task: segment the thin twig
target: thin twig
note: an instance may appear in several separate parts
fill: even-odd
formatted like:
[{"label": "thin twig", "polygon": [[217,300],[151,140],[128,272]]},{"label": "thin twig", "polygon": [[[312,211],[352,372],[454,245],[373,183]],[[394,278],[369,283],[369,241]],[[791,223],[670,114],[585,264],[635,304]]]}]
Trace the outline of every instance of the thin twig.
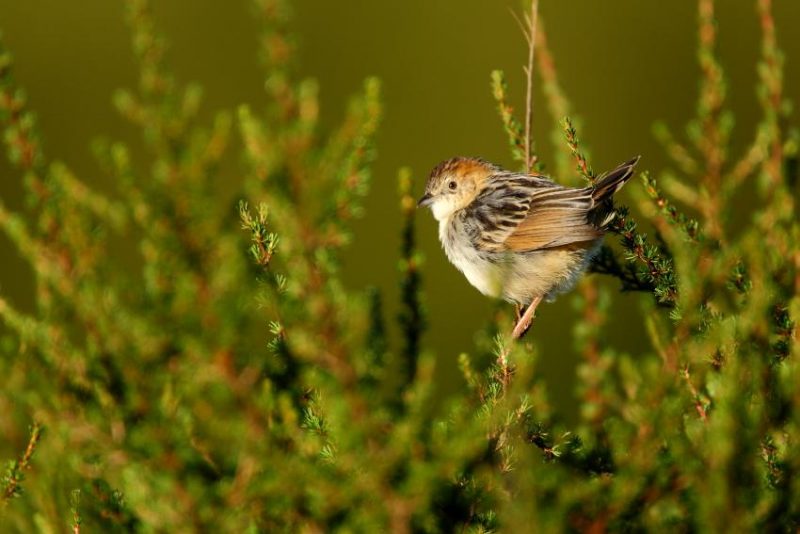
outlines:
[{"label": "thin twig", "polygon": [[765,154],[764,148],[767,144],[766,139],[767,135],[763,128],[759,130],[754,141],[733,168],[730,174],[728,182],[726,185],[728,196],[737,190],[740,185],[755,171],[761,161],[763,161]]},{"label": "thin twig", "polygon": [[2,492],[2,500],[3,504],[7,503],[10,499],[19,494],[19,485],[24,475],[24,472],[30,468],[30,463],[42,433],[42,426],[39,422],[34,422],[31,428],[29,441],[25,450],[21,457],[16,462],[12,462],[12,465],[7,476],[6,485]]},{"label": "thin twig", "polygon": [[528,63],[525,69],[526,79],[526,105],[525,128],[526,152],[526,171],[530,174],[533,166],[536,162],[536,156],[532,154],[531,146],[532,146],[531,136],[533,107],[533,73],[537,19],[538,13],[538,0],[532,0],[529,22],[528,34],[528,42],[529,46],[528,55]]},{"label": "thin twig", "polygon": [[79,509],[81,497],[81,490],[77,489],[71,492],[70,498],[72,517],[72,534],[81,534],[81,525],[83,521]]},{"label": "thin twig", "polygon": [[717,57],[717,35],[714,0],[699,0],[698,5],[699,31],[699,46],[698,59],[702,74],[697,117],[702,134],[696,141],[696,145],[703,157],[703,172],[701,177],[704,182],[708,193],[699,207],[705,221],[707,234],[714,239],[722,239],[724,231],[720,223],[720,195],[722,167],[725,162],[728,133],[724,124],[724,108],[726,93],[723,69]]},{"label": "thin twig", "polygon": [[766,114],[762,122],[769,133],[767,143],[769,156],[764,165],[764,170],[773,188],[780,182],[782,174],[783,148],[781,129],[781,122],[783,98],[783,58],[777,44],[775,28],[775,22],[772,10],[772,0],[758,0],[758,10],[762,35],[762,44],[760,76],[760,84],[763,89],[761,96],[761,102]]},{"label": "thin twig", "polygon": [[580,150],[579,142],[576,131],[569,117],[563,117],[563,128],[566,136],[567,144],[571,151],[577,165],[577,169],[590,185],[594,186],[597,179],[597,177],[589,164],[585,155]]},{"label": "thin twig", "polygon": [[538,157],[532,153],[532,126],[533,104],[533,88],[534,54],[536,46],[536,38],[538,14],[538,0],[532,0],[528,20],[524,24],[515,11],[511,10],[512,14],[528,44],[528,60],[527,65],[523,67],[523,71],[526,77],[526,92],[525,137],[525,145],[524,154],[525,158],[526,172],[530,174],[534,165],[538,162]]},{"label": "thin twig", "polygon": [[688,385],[689,390],[693,398],[696,410],[701,420],[706,423],[708,419],[706,410],[701,401],[700,395],[691,380],[688,363],[683,370],[683,375]]},{"label": "thin twig", "polygon": [[511,377],[511,370],[508,358],[511,350],[510,345],[507,345],[502,348],[498,355],[497,361],[499,370],[499,379],[504,389],[508,387]]}]

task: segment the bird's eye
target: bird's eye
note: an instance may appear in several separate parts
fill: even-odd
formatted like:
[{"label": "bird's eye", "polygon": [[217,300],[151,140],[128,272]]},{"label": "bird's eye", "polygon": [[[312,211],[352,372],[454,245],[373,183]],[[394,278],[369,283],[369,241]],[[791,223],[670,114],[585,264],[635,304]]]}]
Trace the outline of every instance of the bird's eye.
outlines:
[{"label": "bird's eye", "polygon": [[457,185],[455,181],[450,181],[448,184],[448,186],[451,191],[456,189],[457,187]]}]

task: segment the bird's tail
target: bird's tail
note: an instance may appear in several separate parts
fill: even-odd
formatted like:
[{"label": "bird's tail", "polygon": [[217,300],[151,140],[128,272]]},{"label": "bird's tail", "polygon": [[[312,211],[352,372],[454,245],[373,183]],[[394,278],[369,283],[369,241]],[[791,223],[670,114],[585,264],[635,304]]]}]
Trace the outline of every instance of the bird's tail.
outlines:
[{"label": "bird's tail", "polygon": [[588,213],[588,218],[598,229],[605,230],[615,216],[613,204],[613,195],[633,176],[634,168],[641,157],[637,157],[619,166],[613,170],[599,177],[594,186],[590,188],[594,206]]},{"label": "bird's tail", "polygon": [[619,166],[613,170],[599,177],[595,185],[592,189],[592,197],[595,203],[602,203],[607,200],[610,200],[613,195],[633,176],[634,168],[641,157],[637,157]]}]

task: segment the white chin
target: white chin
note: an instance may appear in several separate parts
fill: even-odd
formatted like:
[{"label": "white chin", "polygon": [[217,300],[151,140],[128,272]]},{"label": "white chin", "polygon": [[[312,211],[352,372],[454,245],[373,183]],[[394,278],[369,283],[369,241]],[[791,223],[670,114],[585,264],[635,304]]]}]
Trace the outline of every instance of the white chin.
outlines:
[{"label": "white chin", "polygon": [[449,218],[455,210],[451,204],[440,200],[441,201],[434,202],[431,206],[431,210],[433,215],[436,220],[440,221]]}]

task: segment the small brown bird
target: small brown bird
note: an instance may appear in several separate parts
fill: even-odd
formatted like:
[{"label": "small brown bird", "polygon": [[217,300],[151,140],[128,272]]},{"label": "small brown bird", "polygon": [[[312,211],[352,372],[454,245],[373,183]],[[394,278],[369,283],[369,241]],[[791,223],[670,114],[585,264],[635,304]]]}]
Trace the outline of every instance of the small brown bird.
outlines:
[{"label": "small brown bird", "polygon": [[[481,293],[516,304],[518,321],[513,332],[513,338],[520,338],[529,327],[537,306],[543,299],[552,300],[558,295],[572,288],[599,248],[606,229],[615,216],[612,197],[632,176],[638,157],[621,165],[598,179],[593,187],[579,188],[564,187],[543,176],[510,172],[481,159],[457,157],[440,163],[431,173],[418,206],[428,206],[439,223],[439,237],[447,257]],[[521,317],[521,307],[528,307]]]}]

